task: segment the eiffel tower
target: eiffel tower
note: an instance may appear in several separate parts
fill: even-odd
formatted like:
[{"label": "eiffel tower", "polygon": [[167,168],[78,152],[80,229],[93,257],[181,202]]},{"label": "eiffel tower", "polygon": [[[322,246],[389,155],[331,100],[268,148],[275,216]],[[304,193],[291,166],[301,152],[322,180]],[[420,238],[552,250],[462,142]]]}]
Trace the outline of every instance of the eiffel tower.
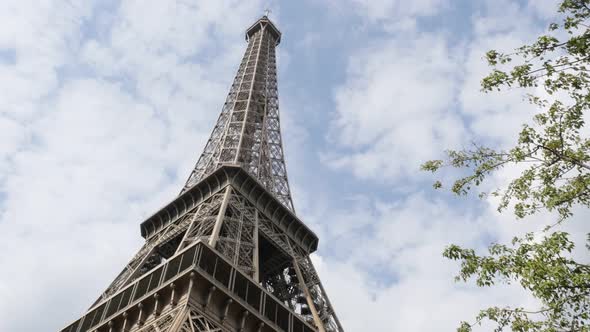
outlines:
[{"label": "eiffel tower", "polygon": [[281,33],[265,14],[246,30],[247,48],[219,117],[203,152],[178,196],[142,223],[139,229],[146,242],[114,280],[82,317],[64,328],[60,332],[161,332],[240,331],[335,332],[343,330],[310,258],[318,245],[318,238],[295,214],[288,182],[280,131],[275,48],[281,40]]}]

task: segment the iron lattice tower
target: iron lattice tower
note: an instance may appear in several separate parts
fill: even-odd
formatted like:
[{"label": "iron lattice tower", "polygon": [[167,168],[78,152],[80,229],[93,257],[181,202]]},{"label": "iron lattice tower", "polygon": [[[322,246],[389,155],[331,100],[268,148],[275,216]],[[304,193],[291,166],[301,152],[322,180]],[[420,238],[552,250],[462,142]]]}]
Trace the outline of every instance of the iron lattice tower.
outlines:
[{"label": "iron lattice tower", "polygon": [[64,328],[61,332],[160,332],[239,331],[334,332],[343,331],[310,258],[310,254],[317,249],[318,237],[295,215],[288,183],[280,131],[275,47],[280,43],[281,33],[267,17],[263,16],[246,31],[247,48],[223,108],[205,148],[178,197],[143,222],[140,227],[145,243],[105,291],[81,318]]}]

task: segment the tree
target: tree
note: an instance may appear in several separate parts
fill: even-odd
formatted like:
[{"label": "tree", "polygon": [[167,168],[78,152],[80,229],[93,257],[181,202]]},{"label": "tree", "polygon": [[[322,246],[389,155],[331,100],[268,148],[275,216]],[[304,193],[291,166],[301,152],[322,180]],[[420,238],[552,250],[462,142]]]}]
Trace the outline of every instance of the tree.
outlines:
[{"label": "tree", "polygon": [[[498,209],[501,213],[510,207],[518,219],[544,211],[554,212],[557,217],[556,223],[545,228],[540,237],[531,233],[513,239],[511,245],[491,244],[486,255],[478,255],[474,250],[454,245],[447,246],[443,254],[447,258],[460,261],[460,271],[455,280],[466,281],[473,278],[478,286],[486,287],[501,283],[517,283],[539,300],[540,308],[493,307],[482,310],[472,323],[462,322],[458,328],[460,332],[471,331],[473,326],[487,320],[495,324],[495,331],[590,331],[590,265],[573,259],[571,253],[575,245],[566,232],[556,230],[556,226],[565,222],[571,217],[576,206],[590,207],[590,131],[585,121],[590,105],[590,0],[561,0],[559,4],[560,22],[550,24],[547,34],[540,36],[531,44],[523,46],[508,54],[492,50],[486,53],[486,60],[493,70],[481,82],[482,91],[487,93],[508,88],[521,88],[528,91],[538,88],[545,90],[543,95],[527,93],[527,99],[538,110],[531,123],[523,125],[515,144],[510,149],[501,150],[474,144],[472,149],[447,151],[444,159],[425,162],[422,166],[423,170],[435,172],[444,167],[465,169],[467,175],[454,180],[450,190],[457,195],[465,195],[479,189],[490,175],[504,167],[519,165],[525,169],[505,187],[489,192],[480,192],[481,197],[492,195],[500,198]],[[435,181],[434,188],[443,188],[443,182]],[[586,248],[590,251],[590,232]]]}]

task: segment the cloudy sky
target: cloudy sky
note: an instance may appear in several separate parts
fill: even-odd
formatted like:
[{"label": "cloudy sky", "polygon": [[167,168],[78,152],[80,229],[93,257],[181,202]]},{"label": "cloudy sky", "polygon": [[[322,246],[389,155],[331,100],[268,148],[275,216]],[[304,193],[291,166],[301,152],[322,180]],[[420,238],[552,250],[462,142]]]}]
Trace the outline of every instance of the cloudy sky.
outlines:
[{"label": "cloudy sky", "polygon": [[[455,243],[483,250],[491,241],[504,241],[519,232],[539,229],[551,216],[521,222],[495,212],[496,202],[454,197],[431,189],[432,177],[417,170],[423,160],[439,157],[444,148],[461,148],[473,141],[498,147],[509,145],[517,129],[535,111],[522,102],[521,90],[486,96],[479,93],[479,81],[487,70],[481,56],[490,48],[512,49],[543,31],[555,11],[556,1],[460,0],[386,0],[224,1],[168,0],[91,1],[5,0],[0,2],[0,267],[0,331],[22,332],[55,331],[82,314],[140,246],[139,223],[176,195],[198,157],[218,115],[245,47],[243,31],[269,7],[283,37],[279,50],[279,83],[282,124],[288,169],[297,213],[320,237],[320,247],[314,261],[346,331],[449,331],[487,305],[535,305],[516,288],[477,289],[470,284],[453,283],[458,264],[446,260],[440,255],[446,244]],[[506,170],[491,179],[493,185],[504,184],[515,170]],[[568,227],[576,236],[582,236],[582,226],[574,220]]]}]

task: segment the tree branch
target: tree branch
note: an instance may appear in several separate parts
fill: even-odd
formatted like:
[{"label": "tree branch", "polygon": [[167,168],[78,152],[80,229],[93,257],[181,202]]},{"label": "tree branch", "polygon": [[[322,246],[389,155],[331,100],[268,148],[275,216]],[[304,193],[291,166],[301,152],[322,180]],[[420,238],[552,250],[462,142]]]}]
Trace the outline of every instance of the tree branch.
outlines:
[{"label": "tree branch", "polygon": [[551,152],[552,153],[561,159],[572,163],[580,167],[585,169],[590,170],[590,165],[586,165],[585,163],[581,162],[580,161],[573,158],[568,157],[563,154],[562,154],[554,149],[548,147],[542,144],[536,144],[536,145],[547,151]]}]

